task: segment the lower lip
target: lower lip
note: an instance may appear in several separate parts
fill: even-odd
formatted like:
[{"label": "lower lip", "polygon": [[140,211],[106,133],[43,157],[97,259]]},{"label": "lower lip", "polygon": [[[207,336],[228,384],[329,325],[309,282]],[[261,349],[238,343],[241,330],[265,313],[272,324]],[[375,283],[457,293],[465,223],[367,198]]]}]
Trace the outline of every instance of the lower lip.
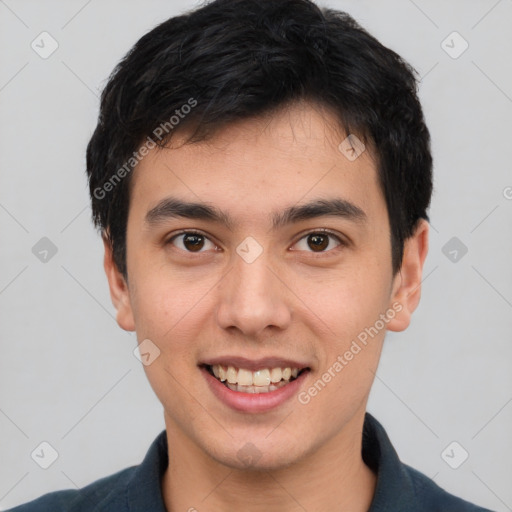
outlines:
[{"label": "lower lip", "polygon": [[250,413],[256,413],[265,412],[278,407],[297,393],[304,379],[309,371],[305,371],[295,379],[288,384],[276,390],[265,393],[248,393],[233,391],[209,373],[205,367],[200,367],[201,371],[205,377],[210,388],[219,400],[233,409],[243,412]]}]

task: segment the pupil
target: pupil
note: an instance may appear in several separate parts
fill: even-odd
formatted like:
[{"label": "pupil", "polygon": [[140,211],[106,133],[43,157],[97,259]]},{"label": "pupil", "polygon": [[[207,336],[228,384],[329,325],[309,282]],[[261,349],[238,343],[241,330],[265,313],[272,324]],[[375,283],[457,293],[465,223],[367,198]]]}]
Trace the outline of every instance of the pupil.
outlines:
[{"label": "pupil", "polygon": [[[194,252],[200,249],[201,249],[204,244],[204,241],[202,235],[192,234],[189,234],[185,235],[183,243],[187,249],[194,251]],[[188,244],[192,245],[191,246],[190,248]]]},{"label": "pupil", "polygon": [[313,244],[311,247],[314,251],[317,251],[325,249],[328,245],[328,239],[325,235],[319,234],[313,234],[308,237],[310,242]]}]

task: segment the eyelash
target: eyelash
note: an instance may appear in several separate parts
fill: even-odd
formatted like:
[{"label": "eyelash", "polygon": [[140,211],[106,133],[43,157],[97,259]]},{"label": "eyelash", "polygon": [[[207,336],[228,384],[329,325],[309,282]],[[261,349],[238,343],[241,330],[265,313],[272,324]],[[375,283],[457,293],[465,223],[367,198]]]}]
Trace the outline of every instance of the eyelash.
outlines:
[{"label": "eyelash", "polygon": [[[327,235],[332,238],[335,239],[338,244],[335,248],[315,253],[314,251],[306,251],[313,255],[313,257],[322,257],[335,251],[348,245],[348,243],[333,232],[324,228],[312,230],[302,234],[293,245],[295,245],[303,239],[312,234],[320,234]],[[216,245],[208,236],[201,232],[193,229],[183,230],[175,234],[165,242],[166,245],[171,244],[177,237],[187,234],[198,235],[203,237],[215,245]],[[204,252],[204,251],[195,252],[191,251],[183,251],[194,257],[198,256]]]}]

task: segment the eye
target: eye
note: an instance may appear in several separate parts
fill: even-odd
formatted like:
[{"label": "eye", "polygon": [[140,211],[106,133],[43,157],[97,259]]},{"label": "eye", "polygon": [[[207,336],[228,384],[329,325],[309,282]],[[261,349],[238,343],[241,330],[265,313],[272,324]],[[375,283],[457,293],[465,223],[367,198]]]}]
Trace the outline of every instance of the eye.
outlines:
[{"label": "eye", "polygon": [[215,249],[218,247],[204,235],[201,233],[194,231],[184,231],[170,238],[167,242],[184,251],[193,253],[204,252],[202,249],[208,250],[209,249]]},{"label": "eye", "polygon": [[337,247],[346,245],[341,239],[341,238],[327,230],[316,231],[311,232],[302,237],[295,245],[300,250],[304,250],[308,252],[323,253],[331,251]]}]

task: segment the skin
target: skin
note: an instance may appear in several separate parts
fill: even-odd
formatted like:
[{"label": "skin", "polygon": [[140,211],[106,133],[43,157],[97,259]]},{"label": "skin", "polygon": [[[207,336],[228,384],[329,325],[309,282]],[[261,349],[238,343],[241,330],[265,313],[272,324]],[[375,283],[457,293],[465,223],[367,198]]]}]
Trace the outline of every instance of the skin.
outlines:
[{"label": "skin", "polygon": [[[120,327],[137,333],[138,342],[148,338],[162,351],[152,364],[144,367],[150,383],[163,406],[170,457],[169,466],[162,481],[162,492],[167,511],[226,511],[236,509],[251,511],[318,511],[325,510],[368,511],[375,490],[376,476],[364,463],[361,456],[361,436],[367,400],[379,360],[386,330],[401,331],[407,327],[420,298],[422,270],[428,247],[428,223],[420,221],[413,236],[406,241],[400,273],[392,274],[390,232],[385,200],[378,183],[376,167],[369,148],[352,162],[337,147],[346,136],[330,113],[307,103],[295,104],[272,115],[229,124],[208,141],[183,145],[184,135],[176,134],[169,149],[151,151],[134,171],[127,231],[127,281],[116,269],[109,244],[105,240],[105,268]],[[236,411],[223,404],[210,390],[197,365],[206,358],[233,354],[251,359],[274,356],[307,362],[311,369],[299,391],[308,390],[364,330],[396,304],[402,309],[308,404],[301,404],[295,396],[272,411],[248,414]],[[314,199],[338,197],[349,201],[365,212],[364,222],[329,215],[305,220],[273,230],[269,214]],[[145,220],[146,214],[161,200],[172,195],[183,200],[207,202],[230,214],[234,223],[232,231],[221,223],[187,218],[169,218],[150,226]],[[347,242],[342,246],[332,237],[327,248],[317,253],[306,235],[325,227]],[[236,253],[236,247],[249,235],[263,247],[263,253],[250,265]],[[181,229],[196,229],[207,237],[200,252],[192,252],[181,236],[169,241]],[[236,454],[250,441],[261,455],[247,466]]]}]

